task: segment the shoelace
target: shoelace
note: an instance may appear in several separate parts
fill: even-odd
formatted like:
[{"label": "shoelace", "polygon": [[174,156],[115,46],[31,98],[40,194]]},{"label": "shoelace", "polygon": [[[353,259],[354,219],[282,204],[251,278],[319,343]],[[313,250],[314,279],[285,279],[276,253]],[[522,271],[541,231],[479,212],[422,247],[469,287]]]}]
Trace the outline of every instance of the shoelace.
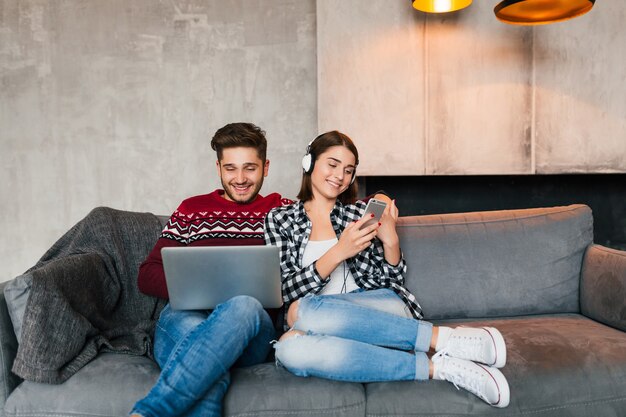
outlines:
[{"label": "shoelace", "polygon": [[438,352],[437,352],[431,357],[431,361],[435,362],[441,360],[438,358],[442,358],[444,356],[450,356],[447,354],[447,350],[448,349],[444,348],[443,349]]},{"label": "shoelace", "polygon": [[[455,364],[448,360],[448,357],[444,354],[443,350],[433,355],[431,359],[433,363],[437,363],[441,368],[439,375],[447,381],[452,383],[458,391],[460,389],[459,385],[480,398],[489,404],[492,402],[481,392],[484,387],[484,379],[477,373],[471,370],[468,370],[462,373],[457,370],[455,371],[449,371],[445,368],[451,367],[458,368]],[[474,374],[474,378],[463,378],[462,375],[467,372]]]},{"label": "shoelace", "polygon": [[[442,350],[446,352],[448,356],[467,358],[471,358],[473,360],[483,362],[489,362],[483,356],[478,354],[483,352],[483,339],[479,337],[470,337],[464,336],[460,337],[451,336],[446,345]],[[457,353],[454,355],[449,355],[450,350]]]}]

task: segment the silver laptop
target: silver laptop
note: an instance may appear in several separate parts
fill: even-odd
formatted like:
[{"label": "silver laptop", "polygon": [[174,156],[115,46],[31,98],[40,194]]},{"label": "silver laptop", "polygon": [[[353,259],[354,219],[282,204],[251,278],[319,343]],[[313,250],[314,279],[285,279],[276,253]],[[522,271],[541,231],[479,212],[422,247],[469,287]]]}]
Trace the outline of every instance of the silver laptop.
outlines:
[{"label": "silver laptop", "polygon": [[276,308],[282,306],[281,281],[279,262],[279,249],[275,246],[196,246],[192,247],[165,247],[161,251],[171,308],[179,310],[213,309],[219,304],[235,296],[246,295],[254,297],[266,308]]}]

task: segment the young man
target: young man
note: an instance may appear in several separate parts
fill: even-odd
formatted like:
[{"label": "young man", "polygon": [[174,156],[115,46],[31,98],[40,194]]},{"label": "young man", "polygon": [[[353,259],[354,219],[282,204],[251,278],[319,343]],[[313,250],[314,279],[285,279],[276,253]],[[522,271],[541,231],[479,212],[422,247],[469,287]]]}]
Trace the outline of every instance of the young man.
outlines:
[{"label": "young man", "polygon": [[[221,416],[222,401],[230,382],[229,368],[233,365],[248,366],[263,362],[270,351],[270,342],[276,338],[273,321],[256,299],[240,295],[231,299],[211,311],[174,311],[168,305],[163,309],[156,327],[154,345],[154,355],[161,369],[161,376],[147,396],[135,404],[131,414],[146,417],[185,416]],[[251,123],[232,123],[218,129],[211,142],[211,148],[217,152],[217,169],[223,189],[184,200],[170,218],[154,248],[140,267],[138,280],[139,288],[145,294],[167,299],[168,295],[160,250],[167,246],[264,245],[263,221],[271,208],[292,203],[275,192],[265,197],[258,194],[268,171],[270,161],[266,159],[267,142],[263,131]]]}]

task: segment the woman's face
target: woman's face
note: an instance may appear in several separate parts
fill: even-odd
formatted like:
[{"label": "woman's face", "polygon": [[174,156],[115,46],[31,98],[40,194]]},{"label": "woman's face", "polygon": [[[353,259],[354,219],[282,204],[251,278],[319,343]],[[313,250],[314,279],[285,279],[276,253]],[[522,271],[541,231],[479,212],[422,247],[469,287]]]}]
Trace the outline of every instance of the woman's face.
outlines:
[{"label": "woman's face", "polygon": [[311,176],[311,182],[313,194],[316,198],[322,198],[335,200],[338,196],[348,188],[355,170],[355,156],[349,149],[343,146],[334,146],[329,148],[317,158]]}]

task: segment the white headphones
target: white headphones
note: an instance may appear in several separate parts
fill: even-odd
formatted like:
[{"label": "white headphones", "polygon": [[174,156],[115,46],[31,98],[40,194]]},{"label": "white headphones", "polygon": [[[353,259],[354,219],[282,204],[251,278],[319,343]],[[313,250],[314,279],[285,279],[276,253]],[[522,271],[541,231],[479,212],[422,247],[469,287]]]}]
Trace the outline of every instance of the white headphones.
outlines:
[{"label": "white headphones", "polygon": [[[302,166],[304,173],[309,174],[312,172],[315,164],[315,159],[314,155],[310,152],[312,144],[317,138],[307,144],[306,153],[302,159]],[[350,183],[351,186],[356,178],[356,166],[352,173],[352,177]]]}]

